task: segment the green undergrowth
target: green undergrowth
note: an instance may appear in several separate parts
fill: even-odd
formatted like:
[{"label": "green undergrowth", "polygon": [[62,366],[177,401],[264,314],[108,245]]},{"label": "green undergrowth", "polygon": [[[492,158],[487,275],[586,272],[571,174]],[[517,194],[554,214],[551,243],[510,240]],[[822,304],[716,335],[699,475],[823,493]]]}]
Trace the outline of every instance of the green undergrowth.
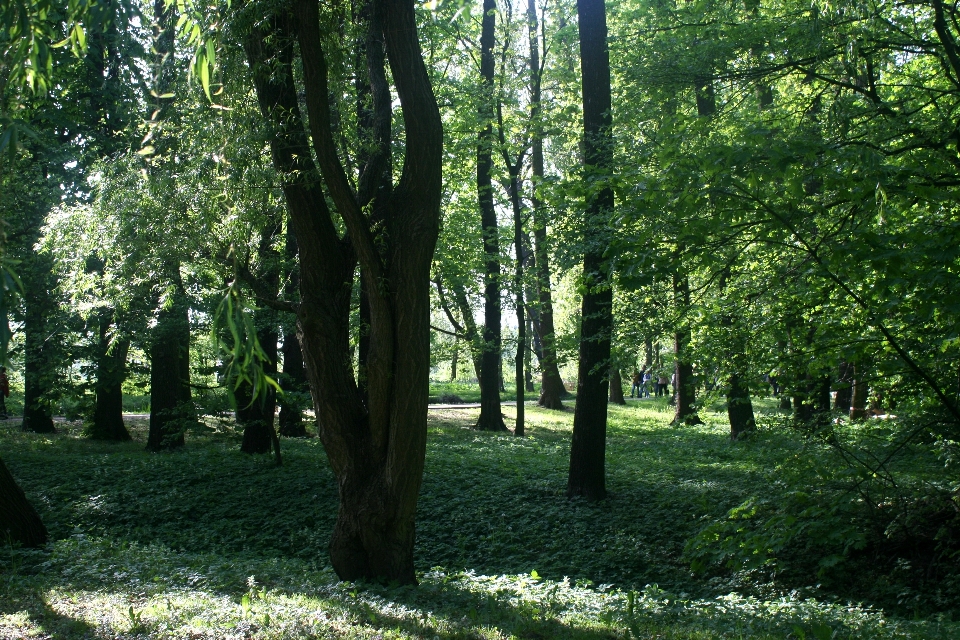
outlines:
[{"label": "green undergrowth", "polygon": [[[0,453],[49,527],[53,542],[41,552],[7,548],[0,551],[0,638],[785,638],[960,638],[948,608],[916,620],[882,613],[875,602],[861,602],[856,591],[829,591],[798,569],[777,574],[767,563],[758,568],[692,572],[689,541],[730,518],[728,513],[752,497],[770,495],[770,473],[811,446],[795,434],[767,427],[749,441],[731,445],[720,416],[707,416],[707,425],[675,429],[663,401],[647,400],[611,408],[607,455],[608,500],[594,504],[564,498],[572,412],[550,412],[527,406],[527,438],[471,431],[477,409],[431,410],[426,467],[418,514],[417,561],[419,588],[338,583],[324,552],[335,518],[336,488],[318,439],[283,439],[284,466],[277,468],[270,457],[241,455],[238,435],[228,428],[188,435],[187,447],[177,453],[149,454],[144,451],[146,422],[131,422],[135,442],[116,445],[83,440],[79,424],[62,425],[58,435],[21,434],[12,424],[0,429]],[[509,427],[513,427],[513,408],[503,405]]]}]

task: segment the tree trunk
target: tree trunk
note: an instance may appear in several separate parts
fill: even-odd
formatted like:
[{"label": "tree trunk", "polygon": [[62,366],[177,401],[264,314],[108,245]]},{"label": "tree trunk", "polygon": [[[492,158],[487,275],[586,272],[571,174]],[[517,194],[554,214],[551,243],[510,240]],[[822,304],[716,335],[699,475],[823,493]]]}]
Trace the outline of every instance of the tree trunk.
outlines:
[{"label": "tree trunk", "polygon": [[868,387],[866,375],[866,367],[861,363],[857,362],[852,365],[853,369],[853,378],[852,399],[850,411],[850,420],[861,420],[867,417],[867,411]]},{"label": "tree trunk", "polygon": [[0,537],[4,544],[17,543],[26,547],[38,547],[44,545],[48,539],[48,533],[39,516],[27,499],[24,493],[0,458]]},{"label": "tree trunk", "polygon": [[450,382],[455,382],[457,378],[458,369],[459,347],[459,342],[455,337],[454,342],[453,352],[451,360],[451,369]]},{"label": "tree trunk", "polygon": [[[326,68],[317,2],[296,0],[295,16],[275,15],[257,23],[244,42],[261,110],[272,126],[271,150],[300,247],[301,299],[297,314],[299,335],[322,440],[338,484],[340,507],[330,546],[331,563],[341,580],[375,579],[415,584],[413,559],[414,520],[425,455],[429,360],[429,272],[439,228],[441,185],[442,133],[440,117],[421,55],[412,0],[380,0],[368,23],[374,41],[384,43],[402,112],[407,144],[400,181],[382,204],[382,217],[371,222],[345,174],[331,132]],[[349,357],[350,299],[357,259],[376,286],[370,289],[370,353],[367,365],[368,404],[364,404]],[[304,130],[293,72],[292,33],[297,33],[313,146],[330,199],[342,218],[349,238],[338,236]],[[391,101],[381,54],[371,53],[368,40],[368,65],[374,108]]]},{"label": "tree trunk", "polygon": [[492,101],[495,69],[493,51],[495,31],[496,0],[484,0],[481,37],[481,83],[485,88],[479,113],[483,128],[479,136],[477,151],[477,186],[482,228],[485,263],[484,317],[482,362],[480,375],[481,399],[481,410],[475,429],[491,431],[507,431],[501,412],[500,398],[501,380],[501,323],[499,229],[493,198],[492,184],[493,108]]},{"label": "tree trunk", "polygon": [[[567,497],[582,496],[591,501],[605,499],[605,443],[607,420],[607,375],[610,365],[612,318],[612,289],[608,261],[604,256],[610,234],[609,220],[613,213],[614,199],[612,188],[606,186],[591,193],[586,203],[584,236],[589,243],[584,253],[583,271],[584,287],[581,311],[581,338],[579,348],[578,391],[576,400],[567,493]],[[604,0],[577,0],[579,20],[584,134],[584,169],[587,174],[612,170],[613,163],[610,70]]]},{"label": "tree trunk", "polygon": [[[267,386],[254,398],[253,387],[248,383],[242,383],[236,392],[237,409],[236,414],[238,425],[243,426],[243,436],[240,450],[245,453],[254,454],[261,454],[269,452],[274,443],[275,431],[274,422],[276,406],[276,395],[273,387]],[[276,371],[277,346],[278,338],[276,329],[270,324],[257,331],[257,337],[267,359],[262,365],[264,374],[274,376]],[[272,319],[272,311],[263,310],[257,313],[263,314]]]},{"label": "tree trunk", "polygon": [[735,441],[739,439],[744,435],[755,430],[756,424],[748,385],[744,384],[740,373],[736,372],[730,375],[727,397],[727,410],[730,427],[731,439]]},{"label": "tree trunk", "polygon": [[152,336],[153,342],[150,349],[151,367],[151,389],[150,396],[151,408],[147,448],[148,452],[183,447],[185,430],[194,419],[189,382],[189,327],[188,308],[178,285],[173,306],[160,312]]},{"label": "tree trunk", "polygon": [[537,190],[545,177],[541,96],[542,69],[540,62],[536,0],[528,0],[528,25],[530,52],[531,85],[531,119],[533,123],[532,150],[532,168],[534,187],[532,200],[534,216],[534,249],[539,303],[537,328],[541,349],[540,367],[541,371],[541,392],[538,403],[541,407],[557,410],[563,409],[562,399],[569,396],[559,372],[556,349],[547,228],[547,211],[537,194]]},{"label": "tree trunk", "polygon": [[[23,431],[38,433],[54,433],[55,429],[49,404],[55,366],[50,355],[56,340],[50,333],[47,319],[52,313],[50,294],[47,283],[31,282],[26,285],[23,299],[25,308],[24,327],[25,336],[24,353],[24,413],[21,427]],[[46,262],[36,257],[34,269],[47,270]]]},{"label": "tree trunk", "polygon": [[611,365],[609,383],[609,402],[614,404],[625,405],[626,403],[623,391],[623,383],[621,373],[618,367]]},{"label": "tree trunk", "polygon": [[123,422],[122,385],[126,375],[126,360],[130,344],[128,339],[110,339],[109,330],[113,323],[114,312],[104,312],[100,318],[98,354],[96,362],[97,372],[94,413],[88,432],[90,437],[97,440],[120,441],[130,441],[131,437]]},{"label": "tree trunk", "polygon": [[302,353],[296,333],[292,331],[284,335],[283,352],[283,374],[281,378],[281,387],[285,393],[280,403],[280,410],[278,418],[279,434],[285,437],[306,437],[307,434],[300,405],[298,401],[292,399],[288,394],[302,392],[308,389],[304,370]]},{"label": "tree trunk", "polygon": [[834,405],[834,409],[849,415],[852,399],[852,387],[853,365],[844,361],[839,363],[838,378],[836,388],[836,393]]},{"label": "tree trunk", "polygon": [[[306,392],[307,386],[302,354],[295,327],[284,329],[282,352],[283,360],[283,368],[280,380],[281,388],[284,392],[280,400],[280,410],[278,418],[279,435],[286,437],[306,437],[307,433],[304,422],[300,402],[289,394]],[[296,260],[298,254],[295,234],[292,228],[292,223],[288,220],[285,242],[285,254],[288,261],[292,263]],[[294,265],[286,279],[285,290],[288,298],[293,298],[299,289],[299,269]]]},{"label": "tree trunk", "polygon": [[695,384],[688,346],[691,339],[690,329],[686,324],[685,315],[690,303],[689,282],[686,277],[675,274],[673,279],[674,289],[674,300],[681,316],[681,326],[677,328],[674,335],[675,371],[675,414],[672,424],[677,425],[688,425],[703,424],[695,408],[696,394]]}]

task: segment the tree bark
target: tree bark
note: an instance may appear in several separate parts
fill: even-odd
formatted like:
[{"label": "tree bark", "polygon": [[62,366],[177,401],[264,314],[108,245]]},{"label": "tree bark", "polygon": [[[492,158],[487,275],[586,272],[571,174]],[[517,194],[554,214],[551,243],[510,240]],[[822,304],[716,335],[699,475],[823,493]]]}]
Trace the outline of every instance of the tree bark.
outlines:
[{"label": "tree bark", "polygon": [[866,372],[866,368],[860,361],[853,364],[853,382],[852,399],[850,411],[850,420],[863,420],[868,416],[867,412],[868,386]]},{"label": "tree bark", "polygon": [[6,544],[10,542],[17,543],[26,547],[38,547],[44,545],[48,539],[48,533],[39,516],[27,499],[24,493],[2,460],[0,458],[0,538]]},{"label": "tree bark", "polygon": [[623,391],[623,383],[621,373],[618,367],[612,364],[610,369],[609,390],[609,402],[614,404],[625,405],[626,403]]},{"label": "tree bark", "polygon": [[[235,392],[237,405],[236,417],[238,425],[243,426],[243,436],[240,449],[243,453],[260,454],[269,452],[274,443],[275,431],[274,421],[276,408],[276,395],[273,387],[267,386],[254,398],[253,387],[248,383],[242,383]],[[272,324],[266,324],[257,331],[257,338],[267,358],[262,364],[264,374],[273,376],[276,372],[276,362],[278,351],[278,338],[277,331]],[[259,312],[272,318],[273,314],[268,309]]]},{"label": "tree bark", "polygon": [[491,431],[507,431],[501,412],[500,398],[501,336],[501,277],[499,247],[499,228],[493,200],[492,182],[493,112],[492,96],[494,87],[495,62],[493,52],[495,30],[496,0],[484,0],[480,45],[481,49],[481,83],[485,90],[479,110],[479,114],[483,128],[479,135],[477,151],[477,187],[482,229],[485,265],[484,278],[484,321],[480,376],[481,404],[480,415],[474,428]]},{"label": "tree bark", "polygon": [[190,338],[188,308],[179,278],[175,276],[178,281],[171,306],[158,314],[157,324],[153,330],[150,352],[151,366],[151,389],[150,396],[151,408],[147,447],[148,452],[179,448],[184,445],[184,434],[186,429],[195,419],[191,398],[189,372],[189,344]]},{"label": "tree bark", "polygon": [[114,312],[106,311],[100,314],[99,327],[98,352],[96,361],[97,371],[94,414],[87,433],[92,439],[114,441],[130,441],[131,437],[123,422],[122,385],[126,375],[126,360],[130,344],[128,339],[111,338],[109,331],[114,319]]},{"label": "tree bark", "polygon": [[730,375],[727,397],[727,409],[731,440],[735,441],[755,430],[756,424],[748,385],[744,384],[740,372],[735,372]]},{"label": "tree bark", "polygon": [[51,353],[56,343],[56,337],[52,335],[48,320],[55,310],[55,304],[51,297],[50,266],[44,258],[36,255],[31,248],[29,258],[33,264],[29,267],[36,273],[36,281],[27,282],[23,299],[25,309],[24,324],[24,411],[21,430],[37,433],[55,433],[50,406],[50,397],[55,367]]},{"label": "tree bark", "polygon": [[834,409],[849,415],[852,401],[852,388],[853,364],[842,361],[839,365]]},{"label": "tree bark", "polygon": [[547,211],[538,195],[537,190],[545,177],[541,96],[542,69],[540,59],[537,10],[535,0],[528,0],[528,29],[530,52],[531,86],[531,118],[533,122],[532,149],[532,168],[534,188],[532,199],[534,224],[534,248],[539,308],[536,326],[541,347],[541,391],[538,403],[541,407],[557,410],[563,410],[562,399],[569,397],[559,372],[556,348],[547,226]]},{"label": "tree bark", "polygon": [[[429,272],[439,228],[441,185],[442,133],[439,112],[421,55],[412,0],[380,0],[375,4],[368,27],[383,40],[403,115],[407,141],[401,178],[383,206],[381,219],[371,223],[345,175],[331,133],[326,71],[317,2],[296,0],[293,17],[282,12],[258,23],[244,41],[261,110],[274,129],[270,144],[274,165],[282,176],[284,195],[300,248],[301,300],[297,314],[298,332],[322,440],[338,484],[340,506],[330,546],[331,563],[341,580],[377,579],[416,583],[413,561],[414,521],[425,456],[429,360]],[[368,405],[363,403],[349,355],[349,320],[351,291],[357,262],[377,286],[370,289],[370,349],[367,367]],[[292,69],[295,33],[303,63],[304,94],[320,176],[304,131]],[[389,99],[383,66],[367,57],[374,104]],[[348,233],[339,237],[321,187],[320,175]]]},{"label": "tree bark", "polygon": [[[690,362],[689,345],[691,338],[691,333],[685,317],[680,317],[680,325],[676,330],[674,336],[675,368],[675,414],[672,424],[677,425],[688,425],[703,424],[695,408],[696,392],[692,363]],[[689,281],[687,277],[675,274],[673,279],[674,295],[674,300],[680,315],[684,316],[690,304]]]},{"label": "tree bark", "polygon": [[[581,496],[591,501],[605,499],[605,442],[607,422],[607,376],[610,366],[612,318],[612,290],[608,261],[604,256],[610,234],[609,221],[613,212],[614,198],[612,189],[607,185],[599,189],[592,189],[586,204],[584,239],[586,243],[583,265],[584,290],[581,309],[581,336],[579,348],[578,383],[567,492],[568,497]],[[611,171],[613,163],[610,70],[604,0],[578,0],[577,6],[579,19],[584,133],[584,168],[587,174]]]},{"label": "tree bark", "polygon": [[[280,380],[281,389],[285,392],[280,401],[280,410],[278,418],[279,435],[287,437],[306,437],[307,434],[299,401],[289,395],[304,392],[308,389],[300,344],[294,327],[284,330],[282,351],[283,359],[283,368]],[[285,246],[286,259],[291,263],[296,260],[297,254],[296,238],[292,228],[292,224],[288,221]],[[294,265],[286,281],[285,289],[288,298],[292,299],[299,289],[299,269]]]}]

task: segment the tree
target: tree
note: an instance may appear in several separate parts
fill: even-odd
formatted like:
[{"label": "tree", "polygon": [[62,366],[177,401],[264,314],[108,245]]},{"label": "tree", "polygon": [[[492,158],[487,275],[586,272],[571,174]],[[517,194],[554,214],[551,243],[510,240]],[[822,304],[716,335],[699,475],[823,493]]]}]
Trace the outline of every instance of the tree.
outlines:
[{"label": "tree", "polygon": [[[374,110],[389,108],[383,52],[387,58],[402,110],[406,141],[400,178],[389,194],[380,195],[380,215],[367,216],[360,204],[368,195],[353,189],[332,137],[326,46],[339,46],[323,37],[318,3],[308,0],[298,0],[290,13],[279,7],[262,19],[262,6],[248,4],[238,22],[262,113],[275,129],[270,144],[274,165],[281,176],[287,209],[299,246],[300,302],[295,307],[302,350],[323,444],[338,482],[341,503],[330,547],[332,566],[343,580],[374,578],[415,583],[413,561],[414,519],[425,455],[427,387],[429,364],[429,271],[439,227],[442,133],[440,117],[420,50],[412,1],[385,0],[374,3],[366,29],[384,48],[368,47],[366,58]],[[349,310],[355,264],[376,286],[370,287],[370,355],[367,365],[367,405],[359,390],[349,355]],[[293,70],[294,41],[299,45],[311,138],[320,168],[314,165],[300,110]],[[321,183],[325,186],[347,232],[341,237],[333,223]],[[369,158],[361,173],[385,158],[389,145]]]},{"label": "tree", "polygon": [[[607,414],[607,376],[610,365],[610,345],[612,326],[612,293],[609,262],[604,253],[608,245],[609,219],[613,212],[614,196],[609,184],[589,189],[585,211],[583,273],[578,385],[567,492],[567,497],[582,496],[591,501],[605,499],[605,445]],[[584,174],[588,178],[602,177],[611,170],[613,161],[610,70],[604,0],[578,0],[582,83],[584,138]]]},{"label": "tree", "polygon": [[480,375],[481,409],[476,426],[479,430],[506,431],[500,407],[501,327],[501,273],[499,241],[499,228],[492,189],[493,153],[493,102],[495,65],[494,48],[496,16],[496,0],[483,0],[482,32],[480,42],[480,64],[481,86],[486,95],[480,97],[480,123],[482,128],[479,135],[477,150],[477,187],[483,237],[485,267],[484,274],[484,320]]},{"label": "tree", "polygon": [[11,474],[4,463],[0,459],[0,524],[0,533],[5,541],[17,543],[27,547],[36,547],[44,545],[47,541],[48,536],[47,531],[40,518]]}]

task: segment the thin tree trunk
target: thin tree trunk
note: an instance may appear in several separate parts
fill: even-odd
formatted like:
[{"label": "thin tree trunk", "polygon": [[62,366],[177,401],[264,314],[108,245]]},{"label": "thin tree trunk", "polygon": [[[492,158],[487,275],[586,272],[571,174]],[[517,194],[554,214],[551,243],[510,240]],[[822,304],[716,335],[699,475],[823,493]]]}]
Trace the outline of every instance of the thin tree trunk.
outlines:
[{"label": "thin tree trunk", "polygon": [[[576,400],[567,493],[567,497],[582,496],[591,501],[605,499],[605,442],[607,422],[607,376],[610,365],[612,318],[612,289],[609,272],[610,266],[604,255],[609,235],[609,220],[613,213],[614,197],[611,187],[605,187],[591,193],[586,204],[584,237],[589,243],[584,253],[583,271],[584,287],[581,311],[581,338],[579,348],[578,391]],[[587,172],[610,171],[613,165],[610,69],[604,0],[578,0],[584,132],[584,168]]]},{"label": "thin tree trunk", "polygon": [[24,493],[2,460],[0,458],[0,537],[4,544],[17,543],[26,547],[41,547],[48,541],[48,533],[39,516],[27,499]]},{"label": "thin tree trunk", "polygon": [[[300,404],[297,400],[293,400],[289,394],[306,392],[307,384],[300,344],[295,327],[291,327],[283,334],[283,370],[280,379],[281,388],[285,393],[281,396],[278,423],[279,435],[286,437],[306,437],[307,435]],[[291,222],[288,219],[285,242],[285,255],[288,262],[293,263],[297,258],[297,245]],[[300,279],[298,266],[292,266],[290,274],[286,279],[285,294],[291,300],[299,290]]]},{"label": "thin tree trunk", "polygon": [[495,63],[493,54],[496,5],[495,0],[484,0],[481,37],[481,81],[487,95],[481,105],[479,114],[483,128],[479,135],[477,151],[477,186],[482,228],[485,265],[484,280],[484,317],[482,361],[480,374],[481,404],[480,414],[475,429],[492,431],[507,431],[501,412],[500,398],[501,380],[501,283],[498,222],[493,200],[492,182],[493,110],[492,97],[494,86]]},{"label": "thin tree trunk", "polygon": [[535,0],[528,0],[528,21],[531,79],[531,118],[533,122],[532,153],[532,168],[534,188],[532,199],[534,218],[534,247],[539,303],[537,328],[542,354],[540,359],[541,377],[541,392],[538,403],[541,407],[557,410],[563,409],[562,399],[570,396],[565,388],[558,368],[551,288],[547,223],[548,213],[537,193],[545,177],[541,96],[542,69],[540,59],[537,10]]},{"label": "thin tree trunk", "polygon": [[867,412],[868,386],[866,372],[866,368],[860,361],[853,364],[853,382],[852,401],[850,411],[850,420],[861,420],[867,417]]},{"label": "thin tree trunk", "polygon": [[609,402],[614,404],[625,405],[626,403],[623,391],[623,383],[621,373],[618,367],[612,364],[610,369],[609,390]]},{"label": "thin tree trunk", "polygon": [[[675,413],[672,425],[688,425],[703,424],[695,408],[696,394],[692,363],[690,362],[689,345],[691,338],[691,333],[685,317],[679,319],[680,325],[676,330],[674,335],[675,371]],[[673,278],[674,292],[674,301],[682,317],[690,305],[689,282],[687,277],[675,274]]]},{"label": "thin tree trunk", "polygon": [[834,409],[849,415],[852,401],[852,387],[853,365],[844,361],[839,363]]}]

